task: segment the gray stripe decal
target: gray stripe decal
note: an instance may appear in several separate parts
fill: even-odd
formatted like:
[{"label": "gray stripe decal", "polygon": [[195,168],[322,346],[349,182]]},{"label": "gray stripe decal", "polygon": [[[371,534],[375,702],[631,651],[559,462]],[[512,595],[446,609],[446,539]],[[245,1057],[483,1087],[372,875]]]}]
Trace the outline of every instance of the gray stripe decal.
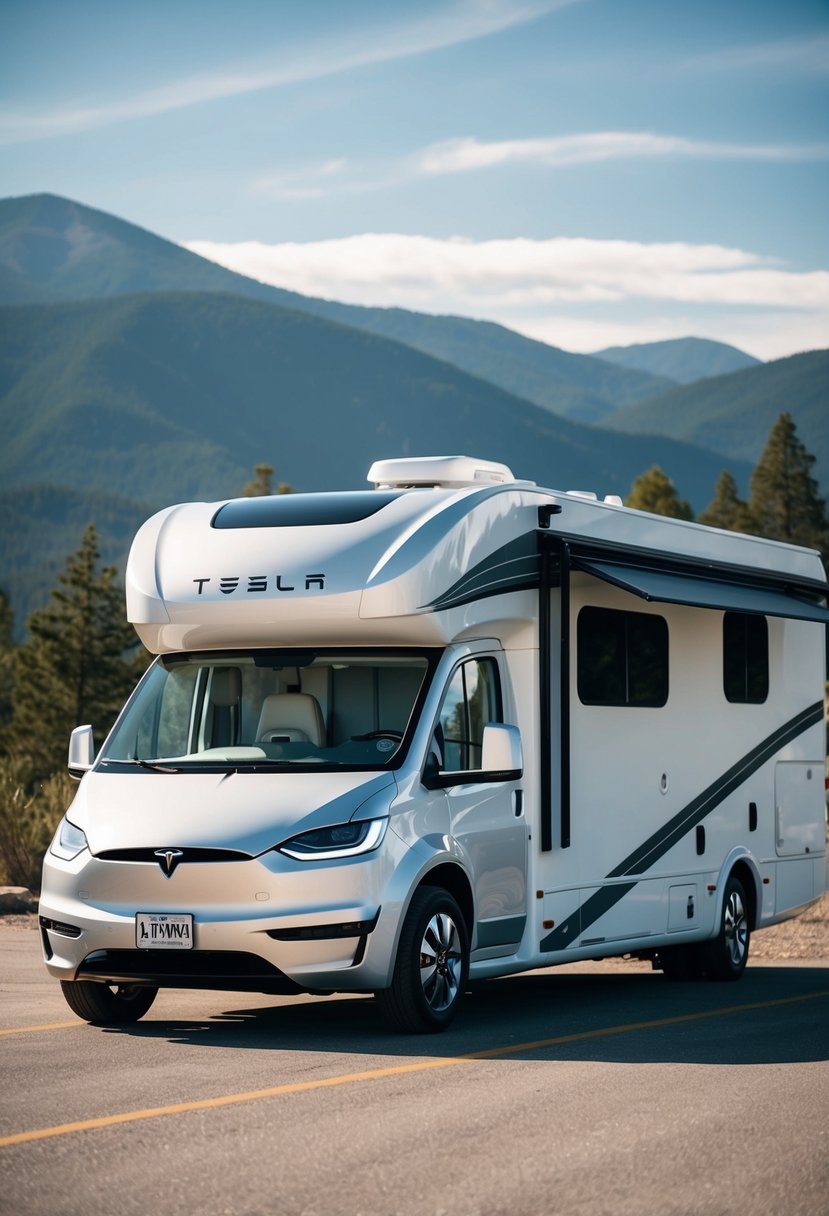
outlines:
[{"label": "gray stripe decal", "polygon": [[481,598],[516,590],[537,588],[539,581],[539,559],[538,546],[535,530],[523,534],[493,552],[485,559],[466,572],[464,576],[433,601],[420,607],[426,610],[437,611],[461,605]]},{"label": "gray stripe decal", "polygon": [[519,942],[523,935],[527,917],[525,913],[524,915],[505,917],[477,923],[477,935],[476,948],[489,948]]},{"label": "gray stripe decal", "polygon": [[[783,747],[823,718],[823,703],[817,702],[786,723],[735,764],[611,871],[605,878],[612,880],[643,873],[704,819],[727,797]],[[540,948],[543,953],[564,949],[577,939],[586,928],[617,903],[636,886],[637,882],[611,882],[592,895],[568,918],[541,940]]]}]

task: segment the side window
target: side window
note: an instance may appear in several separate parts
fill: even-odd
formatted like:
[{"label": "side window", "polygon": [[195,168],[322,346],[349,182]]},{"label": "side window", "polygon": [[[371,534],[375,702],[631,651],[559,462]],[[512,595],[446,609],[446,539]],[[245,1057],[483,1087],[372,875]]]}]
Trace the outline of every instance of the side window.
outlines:
[{"label": "side window", "polygon": [[436,732],[436,741],[441,757],[441,768],[445,773],[481,769],[483,730],[486,723],[502,721],[501,699],[497,665],[493,659],[468,660],[456,670],[446,691]]},{"label": "side window", "polygon": [[577,631],[577,684],[579,699],[585,705],[644,707],[660,707],[666,704],[668,696],[668,624],[662,616],[585,606],[579,613]]},{"label": "side window", "polygon": [[769,687],[768,630],[766,617],[726,611],[723,618],[723,685],[726,698],[731,703],[764,703],[768,697]]}]

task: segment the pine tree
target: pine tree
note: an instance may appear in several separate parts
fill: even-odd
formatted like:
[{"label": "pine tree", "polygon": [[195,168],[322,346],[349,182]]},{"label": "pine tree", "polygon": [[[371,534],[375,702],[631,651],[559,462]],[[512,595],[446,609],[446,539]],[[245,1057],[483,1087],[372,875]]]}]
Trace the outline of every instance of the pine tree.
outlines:
[{"label": "pine tree", "polygon": [[254,466],[254,479],[246,484],[242,494],[246,497],[269,496],[273,494],[272,483],[274,468],[267,463],[261,463]]},{"label": "pine tree", "polygon": [[7,728],[11,717],[14,680],[14,660],[13,613],[5,593],[0,589],[0,754],[6,751],[7,739]]},{"label": "pine tree", "polygon": [[730,472],[724,469],[716,485],[714,498],[699,518],[699,522],[709,526],[731,531],[745,533],[753,533],[756,529],[748,504],[739,498],[736,482]]},{"label": "pine tree", "polygon": [[689,503],[679,498],[673,483],[658,466],[653,466],[650,470],[639,476],[633,484],[625,506],[656,514],[684,520],[693,520],[693,512]]},{"label": "pine tree", "polygon": [[90,523],[78,551],[70,556],[46,607],[31,614],[28,623],[29,639],[16,650],[16,676],[11,733],[15,750],[30,757],[33,777],[44,777],[65,766],[69,734],[74,726],[90,722],[100,744],[136,679],[138,662],[125,660],[124,651],[136,638],[124,615],[123,590],[116,585],[114,567],[98,569],[99,555],[96,531]]},{"label": "pine tree", "polygon": [[287,494],[293,492],[292,485],[281,481],[274,492],[272,479],[274,472],[274,467],[265,463],[261,463],[254,466],[254,478],[244,486],[243,497],[269,496],[273,494]]},{"label": "pine tree", "polygon": [[752,476],[749,507],[758,535],[818,549],[826,562],[829,557],[829,527],[824,502],[819,496],[817,483],[810,473],[816,459],[798,439],[791,415],[785,411],[778,419]]}]

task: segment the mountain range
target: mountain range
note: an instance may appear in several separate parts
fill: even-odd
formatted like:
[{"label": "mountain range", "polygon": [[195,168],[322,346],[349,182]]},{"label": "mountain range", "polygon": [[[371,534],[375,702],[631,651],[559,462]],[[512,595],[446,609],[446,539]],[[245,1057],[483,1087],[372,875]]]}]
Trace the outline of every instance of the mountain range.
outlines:
[{"label": "mountain range", "polygon": [[[1,454],[0,584],[11,597],[19,623],[46,596],[65,554],[77,546],[87,518],[97,523],[106,560],[121,560],[137,522],[162,504],[193,498],[214,500],[240,493],[256,462],[274,464],[277,476],[301,490],[359,487],[372,460],[386,456],[464,452],[506,461],[517,475],[550,485],[626,495],[633,478],[656,462],[698,510],[708,503],[724,462],[745,487],[757,452],[737,452],[735,436],[712,442],[713,424],[689,425],[696,406],[684,395],[702,391],[717,416],[728,414],[729,392],[711,387],[754,375],[739,400],[750,413],[752,400],[800,391],[798,374],[776,379],[780,363],[801,366],[804,402],[826,402],[826,367],[820,352],[717,376],[723,360],[757,362],[731,348],[690,340],[639,348],[637,366],[622,366],[612,351],[607,358],[571,354],[490,323],[311,299],[240,276],[120,219],[53,195],[0,200],[0,397],[6,442]],[[716,377],[679,387],[692,365]],[[753,427],[761,447],[769,427]]]}]

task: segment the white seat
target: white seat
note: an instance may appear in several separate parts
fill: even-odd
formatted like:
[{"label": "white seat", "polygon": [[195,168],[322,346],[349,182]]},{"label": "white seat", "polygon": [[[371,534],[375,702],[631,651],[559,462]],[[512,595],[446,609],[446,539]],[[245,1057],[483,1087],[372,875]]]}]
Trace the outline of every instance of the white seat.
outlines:
[{"label": "white seat", "polygon": [[312,695],[303,693],[270,694],[263,702],[257,733],[257,742],[287,741],[292,742],[309,742],[316,747],[324,746],[325,730],[322,714],[318,701]]}]

